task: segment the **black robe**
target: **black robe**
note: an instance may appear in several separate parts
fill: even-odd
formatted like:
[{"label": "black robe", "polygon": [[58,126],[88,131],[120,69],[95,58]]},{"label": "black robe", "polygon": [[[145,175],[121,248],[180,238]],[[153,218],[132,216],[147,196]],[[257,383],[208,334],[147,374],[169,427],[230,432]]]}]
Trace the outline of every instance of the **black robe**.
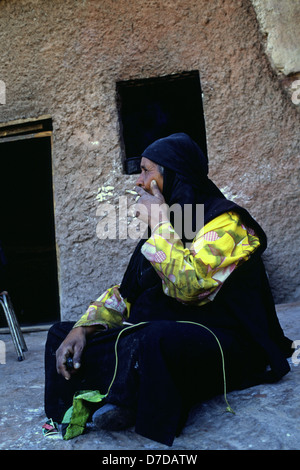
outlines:
[{"label": "black robe", "polygon": [[[120,287],[121,294],[131,302],[130,323],[148,322],[124,333],[118,344],[119,364],[117,374],[107,399],[110,403],[133,408],[136,413],[136,433],[170,446],[184,425],[189,412],[193,405],[224,391],[224,371],[227,390],[240,389],[260,383],[277,381],[289,371],[289,366],[286,358],[292,354],[292,341],[285,337],[278,320],[269,284],[261,257],[267,243],[264,231],[245,209],[226,199],[207,177],[207,169],[204,157],[199,148],[184,134],[178,134],[152,144],[143,155],[164,166],[164,197],[169,204],[180,203],[184,211],[184,203],[204,204],[204,224],[225,212],[233,211],[239,214],[245,225],[254,229],[260,240],[260,247],[247,261],[235,269],[227,279],[213,301],[200,307],[185,305],[163,294],[161,281],[150,264],[141,253],[142,239],[133,254]],[[45,357],[46,382],[45,393],[45,407],[47,416],[59,421],[72,402],[74,391],[85,389],[97,389],[105,394],[114,373],[115,355],[114,347],[119,328],[97,334],[89,339],[83,355],[80,371],[72,380],[67,382],[55,372],[55,351],[73,325],[69,323],[55,325],[49,332]],[[220,343],[224,357],[224,365],[221,359],[220,349],[215,336]]]}]

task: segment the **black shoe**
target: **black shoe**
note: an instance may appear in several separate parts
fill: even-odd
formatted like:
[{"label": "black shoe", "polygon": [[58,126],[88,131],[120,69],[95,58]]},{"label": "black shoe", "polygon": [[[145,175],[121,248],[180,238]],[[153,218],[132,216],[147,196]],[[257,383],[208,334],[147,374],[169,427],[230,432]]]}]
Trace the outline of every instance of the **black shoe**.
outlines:
[{"label": "black shoe", "polygon": [[95,426],[98,430],[113,431],[120,431],[130,427],[134,425],[134,413],[130,409],[122,407],[107,403],[100,408],[93,414],[92,419]]}]

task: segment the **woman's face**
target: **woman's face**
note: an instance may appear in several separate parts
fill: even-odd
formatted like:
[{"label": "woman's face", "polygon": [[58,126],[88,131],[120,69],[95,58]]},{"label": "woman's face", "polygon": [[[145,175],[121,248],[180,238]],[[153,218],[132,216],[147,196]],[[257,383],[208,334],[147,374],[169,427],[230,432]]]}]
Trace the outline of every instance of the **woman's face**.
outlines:
[{"label": "woman's face", "polygon": [[163,175],[159,172],[157,164],[150,160],[142,156],[141,163],[141,173],[136,181],[136,185],[142,188],[149,193],[152,194],[151,187],[150,185],[152,180],[155,180],[157,184],[160,191],[162,192],[163,188]]}]

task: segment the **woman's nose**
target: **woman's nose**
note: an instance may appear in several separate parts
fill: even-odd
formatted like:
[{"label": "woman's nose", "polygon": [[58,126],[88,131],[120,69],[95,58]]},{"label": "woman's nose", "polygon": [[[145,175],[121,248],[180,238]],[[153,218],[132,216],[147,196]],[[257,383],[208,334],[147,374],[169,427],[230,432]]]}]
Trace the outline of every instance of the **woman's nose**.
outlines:
[{"label": "woman's nose", "polygon": [[136,186],[140,186],[140,188],[143,184],[143,182],[142,173],[141,173],[136,181]]}]

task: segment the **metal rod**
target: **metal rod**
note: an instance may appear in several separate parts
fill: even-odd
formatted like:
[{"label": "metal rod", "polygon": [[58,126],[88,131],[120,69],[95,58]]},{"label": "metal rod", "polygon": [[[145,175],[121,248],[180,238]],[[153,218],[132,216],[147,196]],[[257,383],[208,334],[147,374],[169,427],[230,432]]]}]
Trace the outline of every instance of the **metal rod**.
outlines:
[{"label": "metal rod", "polygon": [[18,322],[17,319],[11,300],[8,294],[6,294],[5,297],[5,302],[6,300],[8,310],[10,313],[15,330],[23,351],[24,352],[28,351],[23,335]]},{"label": "metal rod", "polygon": [[5,291],[0,293],[0,302],[4,311],[5,315],[10,331],[12,338],[17,354],[19,362],[25,358],[23,352],[28,350],[18,322],[11,302],[8,293]]}]

